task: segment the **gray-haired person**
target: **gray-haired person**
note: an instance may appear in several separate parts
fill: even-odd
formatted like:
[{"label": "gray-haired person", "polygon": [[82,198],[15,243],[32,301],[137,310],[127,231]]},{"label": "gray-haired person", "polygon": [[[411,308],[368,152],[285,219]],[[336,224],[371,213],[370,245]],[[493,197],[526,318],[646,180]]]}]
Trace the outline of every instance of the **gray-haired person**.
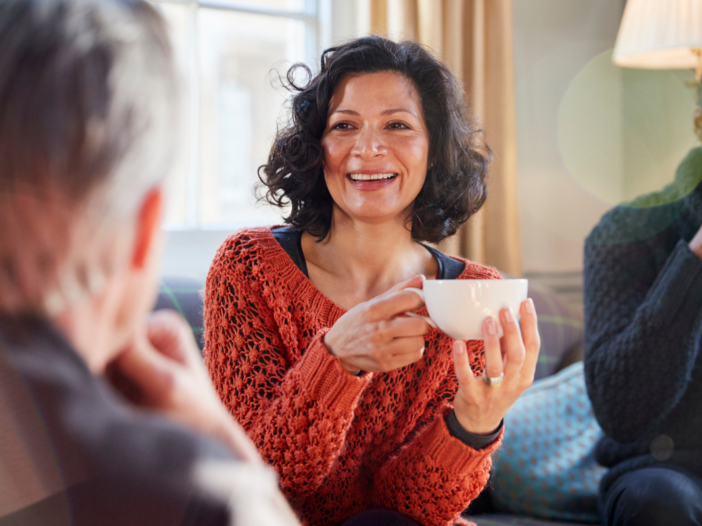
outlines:
[{"label": "gray-haired person", "polygon": [[1,0],[0,5],[0,524],[34,525],[297,524],[278,489],[275,477],[263,464],[252,444],[226,411],[212,388],[187,325],[173,312],[146,317],[155,298],[164,179],[174,148],[177,91],[170,49],[161,17],[143,0]]}]

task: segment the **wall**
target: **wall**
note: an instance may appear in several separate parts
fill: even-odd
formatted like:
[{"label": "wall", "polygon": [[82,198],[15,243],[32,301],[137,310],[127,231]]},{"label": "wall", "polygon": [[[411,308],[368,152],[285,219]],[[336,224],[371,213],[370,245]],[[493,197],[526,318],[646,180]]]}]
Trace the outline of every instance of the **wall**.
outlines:
[{"label": "wall", "polygon": [[560,103],[574,78],[594,58],[613,46],[622,12],[621,2],[610,0],[514,0],[513,8],[517,110],[518,166],[521,235],[524,273],[580,270],[583,239],[602,214],[609,208],[609,204],[585,189],[568,171],[561,156],[558,137],[558,118]]},{"label": "wall", "polygon": [[616,67],[611,63],[611,54],[625,2],[617,0],[514,0],[514,14],[520,215],[523,267],[526,274],[580,273],[582,266],[582,248],[585,237],[607,210],[617,203],[660,188],[672,180],[676,165],[696,141],[691,129],[691,115],[694,108],[693,93],[684,83],[692,78],[690,72],[630,70]]},{"label": "wall", "polygon": [[330,39],[332,45],[337,45],[345,42],[351,39],[367,35],[370,25],[370,4],[368,0],[331,0],[330,6],[331,16],[331,30]]},{"label": "wall", "polygon": [[622,69],[623,79],[623,128],[622,132],[623,150],[623,189],[624,199],[629,200],[639,195],[657,190],[672,180],[677,165],[690,149],[700,145],[693,131],[692,116],[695,106],[695,91],[687,84],[695,79],[692,70],[660,71]]}]

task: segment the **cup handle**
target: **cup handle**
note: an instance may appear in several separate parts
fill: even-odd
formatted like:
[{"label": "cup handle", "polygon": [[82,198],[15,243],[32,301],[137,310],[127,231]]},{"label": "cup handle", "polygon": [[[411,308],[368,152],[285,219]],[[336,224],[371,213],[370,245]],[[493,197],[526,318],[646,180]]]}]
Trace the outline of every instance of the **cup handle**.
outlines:
[{"label": "cup handle", "polygon": [[[423,318],[432,328],[438,329],[438,327],[434,321],[430,317],[424,316],[411,312],[405,312],[405,315],[409,317],[416,317]],[[402,290],[414,292],[419,295],[423,302],[425,301],[423,291],[422,289],[411,287],[409,287]]]}]

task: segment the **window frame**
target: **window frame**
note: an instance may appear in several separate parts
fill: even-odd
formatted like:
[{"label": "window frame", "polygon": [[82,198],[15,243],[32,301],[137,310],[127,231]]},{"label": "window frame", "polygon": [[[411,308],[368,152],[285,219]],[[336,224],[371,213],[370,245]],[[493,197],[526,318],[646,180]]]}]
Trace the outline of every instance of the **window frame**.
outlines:
[{"label": "window frame", "polygon": [[[188,141],[191,153],[187,170],[187,198],[185,222],[174,224],[164,223],[162,229],[168,233],[168,244],[195,246],[201,244],[210,246],[214,239],[224,239],[226,234],[243,227],[261,225],[256,222],[247,223],[229,222],[214,224],[203,224],[200,219],[201,202],[200,173],[200,120],[199,60],[197,11],[202,8],[222,11],[275,17],[301,21],[305,29],[305,62],[314,70],[322,50],[328,47],[331,39],[331,0],[302,0],[303,8],[299,10],[284,10],[225,0],[149,0],[154,5],[176,5],[189,7],[188,23],[193,43],[189,46],[187,61],[187,78],[189,97],[184,101],[191,125],[188,136]],[[200,244],[198,238],[203,239]]]},{"label": "window frame", "polygon": [[229,235],[240,228],[261,225],[260,223],[226,223],[211,225],[200,223],[200,119],[199,60],[197,10],[203,8],[300,20],[305,24],[305,61],[314,70],[317,66],[318,58],[322,50],[330,47],[332,28],[331,12],[333,0],[304,0],[304,9],[300,11],[286,11],[233,2],[224,3],[211,0],[149,0],[155,5],[184,5],[190,8],[188,19],[189,31],[192,36],[187,58],[187,80],[190,97],[183,101],[192,124],[188,136],[189,146],[191,150],[187,178],[186,223],[164,224],[162,228],[166,236],[161,261],[161,276],[189,276],[204,282],[208,270],[215,252]]}]

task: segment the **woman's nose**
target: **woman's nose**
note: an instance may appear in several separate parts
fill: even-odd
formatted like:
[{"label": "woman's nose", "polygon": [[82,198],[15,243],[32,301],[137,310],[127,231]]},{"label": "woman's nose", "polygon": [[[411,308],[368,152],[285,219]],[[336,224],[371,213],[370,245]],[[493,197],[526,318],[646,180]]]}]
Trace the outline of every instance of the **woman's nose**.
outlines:
[{"label": "woman's nose", "polygon": [[359,133],[352,153],[353,153],[362,157],[374,157],[386,154],[386,149],[381,132],[373,127],[369,126],[362,128]]}]

